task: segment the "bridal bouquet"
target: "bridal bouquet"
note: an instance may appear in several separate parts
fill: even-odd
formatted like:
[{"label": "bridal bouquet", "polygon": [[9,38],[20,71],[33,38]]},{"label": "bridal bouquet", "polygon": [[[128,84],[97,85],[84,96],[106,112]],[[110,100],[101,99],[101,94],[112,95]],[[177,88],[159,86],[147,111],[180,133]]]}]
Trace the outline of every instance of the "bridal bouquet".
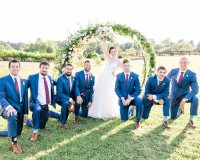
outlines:
[{"label": "bridal bouquet", "polygon": [[107,41],[114,41],[115,37],[114,31],[113,31],[112,27],[108,27],[104,26],[105,27],[99,27],[98,29],[99,37],[102,41],[104,37]]}]

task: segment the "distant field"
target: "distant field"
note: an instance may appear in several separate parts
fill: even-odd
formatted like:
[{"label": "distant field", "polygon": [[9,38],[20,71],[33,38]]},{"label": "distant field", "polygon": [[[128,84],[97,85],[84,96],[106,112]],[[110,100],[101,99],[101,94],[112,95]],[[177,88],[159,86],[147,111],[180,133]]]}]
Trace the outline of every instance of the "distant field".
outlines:
[{"label": "distant field", "polygon": [[[135,111],[133,116],[129,121],[123,122],[120,119],[116,118],[105,121],[88,117],[86,118],[80,118],[80,123],[77,125],[73,124],[74,114],[70,114],[67,124],[71,129],[68,131],[61,130],[59,126],[59,121],[51,119],[48,122],[45,129],[39,131],[39,136],[37,141],[33,143],[29,141],[32,135],[32,129],[26,126],[24,126],[22,135],[18,139],[19,144],[25,153],[18,155],[12,153],[10,138],[0,137],[0,159],[132,159],[196,159],[200,159],[200,117],[198,116],[193,119],[198,127],[197,129],[192,129],[188,124],[190,104],[186,104],[185,110],[185,114],[174,120],[169,119],[169,124],[173,127],[170,129],[165,129],[162,125],[162,106],[157,106],[153,107],[148,120],[141,119],[142,130],[135,130]],[[163,65],[167,66],[169,72],[173,68],[178,68],[179,57],[174,56],[168,57],[157,57],[156,66]],[[38,73],[39,69],[38,70],[39,63],[22,62],[22,69],[20,73],[22,77],[27,78],[28,75]],[[198,82],[200,85],[200,56],[190,56],[189,58],[190,62],[189,69],[197,73]],[[132,60],[132,71],[140,75],[142,70],[143,60]],[[4,62],[0,61],[0,77],[8,74],[7,66],[8,62]],[[97,77],[102,67],[102,66],[93,66],[91,72]],[[0,118],[0,130],[4,130],[7,129],[7,123],[4,119]],[[60,107],[58,104],[57,109],[49,108],[60,113]],[[83,69],[84,68],[75,68],[74,73]],[[52,62],[50,73],[53,74],[53,64]],[[29,118],[31,118],[32,113],[29,111]],[[121,69],[118,69],[117,73],[121,72]],[[198,97],[200,98],[200,93],[198,93]]]}]

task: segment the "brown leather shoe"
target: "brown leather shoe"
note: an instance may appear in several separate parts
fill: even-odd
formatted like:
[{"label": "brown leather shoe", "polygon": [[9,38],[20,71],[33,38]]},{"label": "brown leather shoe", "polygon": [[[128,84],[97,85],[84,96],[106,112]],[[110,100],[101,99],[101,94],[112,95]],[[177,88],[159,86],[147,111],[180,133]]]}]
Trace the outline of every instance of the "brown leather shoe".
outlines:
[{"label": "brown leather shoe", "polygon": [[78,117],[75,117],[74,123],[77,124],[78,122]]},{"label": "brown leather shoe", "polygon": [[167,128],[171,128],[171,127],[168,123],[168,121],[163,121],[162,124]]},{"label": "brown leather shoe", "polygon": [[140,123],[141,122],[136,122],[136,126],[135,129],[140,129],[141,128]]},{"label": "brown leather shoe", "polygon": [[38,136],[38,133],[33,133],[33,135],[31,139],[29,140],[32,142],[36,141]]},{"label": "brown leather shoe", "polygon": [[61,128],[64,129],[69,130],[69,127],[65,124],[60,124]]},{"label": "brown leather shoe", "polygon": [[180,114],[184,114],[184,107],[183,109],[182,107],[181,112]]},{"label": "brown leather shoe", "polygon": [[19,143],[14,143],[16,144],[12,145],[12,149],[15,154],[19,154],[23,152],[22,151],[18,144]]},{"label": "brown leather shoe", "polygon": [[192,128],[197,128],[196,124],[192,121],[194,120],[191,120],[188,122]]},{"label": "brown leather shoe", "polygon": [[74,108],[73,108],[69,110],[71,114],[72,111],[74,114]]}]

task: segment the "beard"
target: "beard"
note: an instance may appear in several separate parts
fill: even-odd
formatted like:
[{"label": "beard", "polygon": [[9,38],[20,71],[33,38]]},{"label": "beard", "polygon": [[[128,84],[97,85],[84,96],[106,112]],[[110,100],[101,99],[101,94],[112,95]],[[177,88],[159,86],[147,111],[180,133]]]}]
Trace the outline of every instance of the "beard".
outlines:
[{"label": "beard", "polygon": [[66,76],[68,76],[68,77],[72,75],[73,74],[68,72],[64,74],[66,74]]},{"label": "beard", "polygon": [[86,69],[84,69],[86,72],[90,72],[91,69],[84,68]]},{"label": "beard", "polygon": [[47,72],[40,72],[40,73],[42,76],[46,76],[47,74]]}]

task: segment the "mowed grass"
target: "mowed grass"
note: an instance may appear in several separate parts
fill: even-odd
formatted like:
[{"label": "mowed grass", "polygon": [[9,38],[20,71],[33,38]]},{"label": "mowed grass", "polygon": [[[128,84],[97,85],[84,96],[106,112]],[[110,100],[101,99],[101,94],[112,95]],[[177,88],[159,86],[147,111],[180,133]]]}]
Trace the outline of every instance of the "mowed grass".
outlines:
[{"label": "mowed grass", "polygon": [[[178,119],[174,120],[169,119],[169,124],[173,127],[170,129],[166,129],[162,124],[162,106],[154,106],[151,111],[149,119],[145,120],[141,119],[141,130],[135,130],[135,112],[131,119],[125,122],[124,122],[117,118],[115,118],[105,121],[98,119],[94,119],[89,117],[85,118],[79,117],[79,124],[73,124],[74,114],[70,114],[67,123],[71,130],[68,131],[62,130],[59,125],[59,121],[50,118],[45,129],[40,129],[38,140],[32,143],[29,141],[32,135],[32,128],[24,125],[22,135],[18,139],[19,146],[23,149],[23,154],[15,155],[12,151],[10,138],[6,137],[0,137],[0,159],[200,159],[200,120],[199,116],[195,117],[194,120],[198,128],[194,129],[189,126],[188,121],[190,114],[190,104],[186,104],[185,109],[185,114],[181,115]],[[163,65],[167,66],[168,70],[179,67],[179,57],[157,57],[157,67]],[[23,63],[23,69],[19,74],[25,78],[30,74],[38,73],[38,62],[33,65]],[[199,56],[190,56],[190,62],[189,69],[197,73],[198,82],[200,83],[200,71]],[[132,70],[140,75],[141,73],[143,61],[141,59],[136,61],[132,61]],[[7,129],[7,121],[0,117],[0,130],[4,130]],[[102,66],[93,66],[92,72],[96,77],[100,71]],[[49,108],[60,113],[60,107],[58,104],[57,109]],[[81,70],[83,68],[76,68],[75,71]],[[31,118],[32,113],[29,111],[29,118]],[[0,74],[5,74],[8,72],[4,71],[5,72]],[[117,72],[121,72],[120,68]],[[51,67],[51,74],[53,71]]]}]

